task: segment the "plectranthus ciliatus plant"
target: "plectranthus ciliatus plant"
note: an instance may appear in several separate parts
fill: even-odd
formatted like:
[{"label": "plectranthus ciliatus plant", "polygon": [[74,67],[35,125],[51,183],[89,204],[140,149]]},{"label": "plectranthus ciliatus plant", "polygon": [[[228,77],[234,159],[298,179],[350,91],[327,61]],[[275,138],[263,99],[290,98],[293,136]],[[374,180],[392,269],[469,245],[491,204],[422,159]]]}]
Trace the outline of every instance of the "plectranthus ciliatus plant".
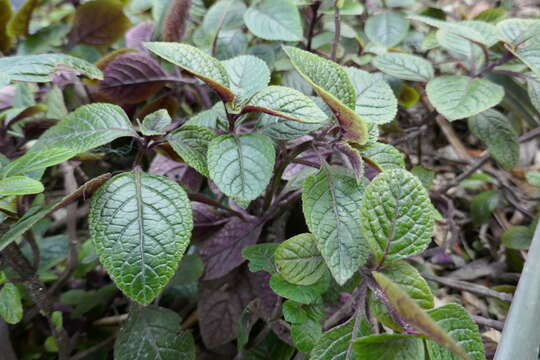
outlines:
[{"label": "plectranthus ciliatus plant", "polygon": [[[454,205],[447,192],[487,163],[502,171],[514,170],[520,160],[520,145],[538,136],[540,101],[540,20],[514,18],[504,4],[469,16],[444,12],[433,3],[410,0],[365,1],[221,0],[151,0],[31,1],[14,8],[8,0],[0,0],[0,133],[0,264],[0,317],[18,334],[28,336],[29,347],[14,346],[23,358],[96,359],[140,360],[144,359],[485,360],[487,352],[477,324],[490,327],[489,319],[471,315],[458,301],[443,301],[434,296],[437,278],[425,259],[434,254],[447,260],[455,239],[441,240],[442,223],[458,236],[453,217]],[[442,129],[442,138],[470,158],[456,134],[458,129],[488,150],[475,162],[458,163],[471,167],[455,179],[434,187],[434,175],[422,154],[421,138],[433,128]],[[480,227],[503,201],[502,193],[492,190],[481,192],[471,202],[472,222]],[[0,327],[0,347],[12,348],[6,328]],[[417,125],[397,142],[388,141],[389,134],[402,133],[411,123]],[[512,295],[485,288],[504,305]],[[484,174],[469,182],[496,185],[497,181]],[[415,151],[403,153],[401,144],[419,141]],[[521,231],[531,238],[531,228],[522,225]]]}]

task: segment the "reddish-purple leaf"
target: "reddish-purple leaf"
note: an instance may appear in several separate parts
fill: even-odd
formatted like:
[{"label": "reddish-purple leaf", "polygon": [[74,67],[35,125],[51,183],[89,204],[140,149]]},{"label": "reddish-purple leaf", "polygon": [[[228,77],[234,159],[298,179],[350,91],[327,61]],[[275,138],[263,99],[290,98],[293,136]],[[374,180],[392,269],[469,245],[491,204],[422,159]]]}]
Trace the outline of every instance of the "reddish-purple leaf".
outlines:
[{"label": "reddish-purple leaf", "polygon": [[347,165],[352,169],[355,175],[356,181],[359,182],[363,175],[364,170],[362,158],[358,150],[355,149],[345,142],[340,142],[335,144],[335,148],[342,153],[345,157],[347,161]]},{"label": "reddish-purple leaf", "polygon": [[113,102],[124,104],[134,104],[145,100],[154,94],[164,86],[165,82],[171,80],[171,78],[150,55],[140,52],[128,52],[118,56],[108,63],[104,71],[104,79],[99,82],[99,91]]},{"label": "reddish-purple leaf", "polygon": [[149,169],[149,173],[161,175],[183,184],[192,192],[197,192],[200,188],[202,184],[202,176],[184,163],[175,161],[159,154],[153,159]]},{"label": "reddish-purple leaf", "polygon": [[[285,180],[289,180],[291,179],[302,170],[306,168],[310,168],[310,166],[305,164],[297,163],[290,163],[286,168],[283,174],[282,178]],[[315,151],[311,150],[304,152],[297,157],[300,161],[307,161],[311,163],[319,164],[320,166],[320,161],[319,157]]]},{"label": "reddish-purple leaf", "polygon": [[249,272],[248,276],[253,289],[258,299],[260,299],[260,313],[264,318],[268,319],[272,316],[277,304],[279,298],[272,290],[269,285],[269,281],[272,275],[263,271],[259,271],[257,272]]},{"label": "reddish-purple leaf", "polygon": [[71,46],[80,43],[95,46],[107,46],[111,45],[121,38],[129,28],[131,24],[129,20],[124,13],[122,0],[93,0],[85,3],[79,6],[76,11],[72,30],[69,35],[69,42]]},{"label": "reddish-purple leaf", "polygon": [[143,42],[151,41],[154,29],[154,24],[150,22],[145,22],[137,25],[131,28],[125,35],[126,47],[143,51],[148,52],[148,50],[143,46]]},{"label": "reddish-purple leaf", "polygon": [[255,296],[252,284],[247,275],[247,271],[245,270],[226,278],[212,281],[201,281],[199,284],[199,298],[198,309],[200,329],[204,344],[209,348],[215,348],[231,341],[236,338],[237,334],[239,317],[242,311]]},{"label": "reddish-purple leaf", "polygon": [[223,276],[233,269],[242,264],[245,260],[241,254],[244,247],[255,244],[259,238],[263,224],[260,218],[245,216],[247,220],[245,221],[237,217],[232,218],[224,227],[204,242],[199,251],[200,256],[205,264],[205,269],[204,280],[216,279]]},{"label": "reddish-purple leaf", "polygon": [[230,220],[222,211],[206,204],[196,202],[192,202],[192,213],[194,226],[192,233],[192,241],[203,241],[205,240],[217,231],[226,223]]},{"label": "reddish-purple leaf", "polygon": [[191,0],[172,0],[171,4],[165,17],[162,34],[163,41],[172,42],[181,42],[184,36],[189,18],[189,11],[191,4]]}]

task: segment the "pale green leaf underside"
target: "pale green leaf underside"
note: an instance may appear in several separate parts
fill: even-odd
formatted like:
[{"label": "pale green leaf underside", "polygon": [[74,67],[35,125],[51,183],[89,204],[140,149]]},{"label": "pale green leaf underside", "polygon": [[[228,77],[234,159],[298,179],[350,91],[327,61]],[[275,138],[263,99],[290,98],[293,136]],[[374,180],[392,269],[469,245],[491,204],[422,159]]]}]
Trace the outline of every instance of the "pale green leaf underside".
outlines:
[{"label": "pale green leaf underside", "polygon": [[438,77],[430,81],[427,86],[426,91],[429,99],[438,112],[451,121],[466,118],[475,115],[496,105],[501,101],[504,95],[504,88],[487,80],[455,75],[447,75]]},{"label": "pale green leaf underside", "polygon": [[204,176],[208,176],[207,158],[208,144],[215,138],[215,134],[210,130],[201,126],[191,125],[184,125],[167,136],[170,145],[175,151],[188,165],[192,167]]},{"label": "pale green leaf underside", "polygon": [[186,194],[180,185],[162,176],[152,175],[136,170],[115,176],[102,186],[92,198],[89,220],[90,233],[101,262],[117,286],[129,297],[142,304],[148,304],[154,299],[173,276],[180,260],[188,245],[191,234],[192,220],[190,203]]},{"label": "pale green leaf underside", "polygon": [[528,40],[540,35],[540,20],[536,19],[524,19],[512,18],[510,19],[506,19],[498,23],[496,26],[500,40],[507,42],[514,45],[518,45]]},{"label": "pale green leaf underside", "polygon": [[63,54],[41,54],[39,55],[31,55],[4,57],[0,59],[0,73],[2,73],[9,79],[13,81],[38,82],[51,82],[56,71],[68,68],[79,74],[95,79],[102,80],[103,76],[102,72],[94,65],[82,59]]},{"label": "pale green leaf underside", "polygon": [[359,208],[364,184],[358,185],[354,176],[345,173],[344,169],[334,168],[325,168],[317,174],[306,179],[304,183],[304,189],[302,197],[304,214],[308,227],[313,235],[317,238],[317,245],[333,276],[339,284],[344,284],[367,259],[369,252],[368,246],[361,231],[359,215]]},{"label": "pale green leaf underside", "polygon": [[291,283],[299,285],[311,285],[318,281],[324,274],[326,269],[323,259],[317,247],[317,239],[311,234],[300,234],[289,239],[280,244],[274,255],[276,266],[279,272],[285,280]]},{"label": "pale green leaf underside", "polygon": [[242,101],[250,97],[258,91],[264,89],[268,84],[270,80],[270,71],[264,61],[255,56],[249,55],[242,55],[222,62],[228,74],[230,81],[230,88],[235,95]]},{"label": "pale green leaf underside", "polygon": [[244,21],[249,30],[257,37],[268,40],[299,41],[303,39],[303,30],[299,12],[295,3],[290,0],[263,0],[258,2],[254,2],[248,9],[244,15]]},{"label": "pale green leaf underside", "polygon": [[157,42],[149,42],[144,43],[145,47],[158,56],[178,66],[204,81],[218,93],[224,101],[233,101],[234,95],[229,88],[230,82],[227,71],[223,65],[216,59],[208,55],[199,49],[190,45],[177,43]]},{"label": "pale green leaf underside", "polygon": [[40,182],[31,178],[24,176],[10,176],[0,180],[0,196],[11,196],[20,195],[35,194],[43,192],[44,190],[43,184]]},{"label": "pale green leaf underside", "polygon": [[417,177],[404,170],[393,169],[383,172],[374,179],[366,189],[360,210],[360,217],[365,236],[378,260],[392,261],[418,254],[426,248],[431,240],[431,236],[434,222],[431,213],[432,206],[426,191]]},{"label": "pale green leaf underside", "polygon": [[117,360],[157,360],[172,359],[195,360],[196,356],[196,350],[194,341],[192,335],[188,332],[181,331],[181,318],[175,312],[165,308],[151,306],[132,312],[124,328],[119,332],[114,349],[114,358]]},{"label": "pale green leaf underside", "polygon": [[161,109],[145,116],[141,125],[140,130],[145,136],[161,135],[165,135],[165,129],[171,124],[172,120],[167,110],[165,109]]},{"label": "pale green leaf underside", "polygon": [[383,80],[365,71],[355,68],[347,67],[346,71],[356,91],[356,103],[355,110],[365,121],[380,124],[384,124],[392,121],[396,115],[398,102],[390,86]]},{"label": "pale green leaf underside", "polygon": [[534,39],[536,40],[531,40],[526,43],[521,47],[513,51],[514,55],[518,58],[534,72],[536,76],[540,76],[540,39]]},{"label": "pale green leaf underside", "polygon": [[0,317],[7,323],[11,324],[15,324],[19,322],[22,318],[23,314],[23,309],[21,301],[21,297],[18,289],[13,283],[7,282],[9,283],[4,284],[0,292]]},{"label": "pale green leaf underside", "polygon": [[277,116],[289,120],[307,123],[321,123],[326,121],[328,117],[315,103],[312,99],[298,91],[293,89],[281,86],[270,86],[256,93],[248,102],[244,110],[247,111],[258,111]]},{"label": "pale green leaf underside", "polygon": [[414,81],[426,82],[433,78],[434,74],[434,70],[432,64],[428,61],[418,56],[414,55],[399,53],[387,53],[375,57],[372,62],[375,67],[382,72],[400,79]]},{"label": "pale green leaf underside", "polygon": [[37,152],[30,152],[8,163],[0,172],[0,177],[5,177],[22,174],[39,169],[43,169],[58,164],[67,160],[76,155],[71,149],[59,147],[61,148],[54,148]]},{"label": "pale green leaf underside", "polygon": [[536,110],[540,112],[540,77],[535,77],[533,78],[528,78],[527,80],[528,92],[531,102],[535,108]]},{"label": "pale green leaf underside", "polygon": [[63,120],[48,130],[39,138],[37,142],[32,148],[31,152],[60,147],[67,148],[76,153],[81,153],[106,144],[118,138],[127,136],[136,137],[137,135],[133,128],[129,119],[122,108],[116,105],[101,103],[96,103],[82,106],[70,114]]},{"label": "pale green leaf underside", "polygon": [[275,159],[275,151],[272,141],[266,136],[259,134],[247,134],[243,135],[222,135],[211,141],[208,149],[207,160],[210,177],[222,192],[232,197],[245,201],[253,200],[261,194],[268,184],[272,175]]},{"label": "pale green leaf underside", "polygon": [[279,117],[267,114],[262,114],[257,124],[257,131],[272,138],[279,140],[290,140],[309,134],[309,133],[319,129],[327,123],[327,121],[323,123],[305,123],[289,120]]},{"label": "pale green leaf underside", "polygon": [[468,123],[469,128],[472,134],[487,144],[489,152],[501,166],[508,170],[512,169],[519,163],[519,141],[518,136],[508,118],[498,111],[493,109],[490,109],[469,118]]},{"label": "pale green leaf underside", "polygon": [[409,21],[400,12],[388,10],[373,16],[369,17],[367,21],[366,20],[365,31],[366,35],[370,41],[387,47],[392,47],[400,43],[407,35],[409,28]]},{"label": "pale green leaf underside", "polygon": [[[443,329],[460,345],[471,360],[485,360],[486,358],[483,344],[478,327],[462,306],[455,304],[449,304],[427,312],[439,326]],[[427,348],[431,360],[459,360],[461,359],[431,340],[427,340]]]},{"label": "pale green leaf underside", "polygon": [[384,171],[394,169],[405,169],[405,162],[404,155],[398,150],[394,147],[390,145],[378,142],[375,142],[361,149],[361,154],[364,159],[379,170]]}]

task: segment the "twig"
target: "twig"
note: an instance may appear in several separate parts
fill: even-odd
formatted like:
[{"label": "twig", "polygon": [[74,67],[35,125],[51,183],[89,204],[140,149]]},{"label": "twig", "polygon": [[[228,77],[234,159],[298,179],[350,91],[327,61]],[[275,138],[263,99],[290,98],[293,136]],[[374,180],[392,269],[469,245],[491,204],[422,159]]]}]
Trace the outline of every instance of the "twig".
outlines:
[{"label": "twig", "polygon": [[312,14],[307,37],[308,40],[306,48],[307,51],[311,51],[312,41],[314,34],[315,26],[318,21],[321,17],[318,17],[318,10],[320,6],[321,2],[320,1],[316,1],[311,5],[310,9]]},{"label": "twig", "polygon": [[492,319],[487,318],[480,316],[470,314],[471,317],[477,324],[486,326],[497,330],[502,331],[504,326],[504,322]]},{"label": "twig", "polygon": [[343,305],[335,312],[324,322],[323,329],[327,330],[331,328],[337,324],[345,318],[350,315],[356,302],[360,298],[365,291],[368,284],[364,281],[353,293],[344,305]]},{"label": "twig", "polygon": [[341,24],[340,9],[338,6],[338,1],[340,0],[336,0],[335,3],[335,14],[334,21],[335,27],[334,29],[335,33],[334,40],[332,45],[331,60],[336,61],[337,50],[337,46],[338,46],[341,34],[340,35],[341,29]]},{"label": "twig", "polygon": [[112,345],[114,343],[116,336],[111,336],[105,340],[87,349],[76,354],[69,359],[72,360],[81,360],[94,353],[100,350]]},{"label": "twig", "polygon": [[231,214],[236,216],[245,221],[245,218],[243,214],[217,201],[209,197],[202,194],[196,193],[189,193],[188,196],[191,201],[199,202],[219,208],[225,210]]},{"label": "twig", "polygon": [[119,314],[121,315],[116,315],[103,318],[97,320],[92,323],[93,326],[108,326],[117,325],[127,320],[129,316],[129,314]]},{"label": "twig", "polygon": [[510,294],[499,292],[488,288],[484,286],[471,283],[459,280],[452,279],[429,274],[427,273],[422,273],[422,276],[428,280],[434,281],[439,283],[456,289],[465,291],[487,297],[495,298],[503,301],[510,302],[512,301],[513,296]]}]

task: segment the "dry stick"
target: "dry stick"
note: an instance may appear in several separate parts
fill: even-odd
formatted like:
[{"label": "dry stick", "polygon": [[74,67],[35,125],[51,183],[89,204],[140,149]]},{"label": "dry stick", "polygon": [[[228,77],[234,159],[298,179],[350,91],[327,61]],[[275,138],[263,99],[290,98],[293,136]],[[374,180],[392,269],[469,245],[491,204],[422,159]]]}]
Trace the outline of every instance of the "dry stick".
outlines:
[{"label": "dry stick", "polygon": [[[469,176],[483,166],[491,157],[491,156],[488,152],[481,157],[473,163],[473,165],[463,173],[452,181],[451,183],[444,187],[440,192],[445,193],[451,188],[459,184],[463,180]],[[526,133],[519,138],[520,143],[528,142],[536,137],[540,136],[540,127],[538,127]]]},{"label": "dry stick", "polygon": [[504,326],[504,322],[492,319],[487,318],[480,316],[470,314],[471,317],[477,324],[486,326],[497,330],[502,331]]},{"label": "dry stick", "polygon": [[465,291],[488,297],[496,298],[497,299],[508,302],[511,302],[513,296],[511,294],[499,292],[488,288],[484,286],[471,283],[459,280],[452,279],[429,274],[423,272],[422,276],[427,279],[456,289]]},{"label": "dry stick", "polygon": [[331,59],[336,62],[337,48],[341,34],[340,35],[341,30],[341,26],[340,9],[338,6],[338,1],[340,0],[336,0],[335,5],[335,16],[334,20],[335,26],[334,32],[335,30],[335,35],[334,40],[332,46]]}]

